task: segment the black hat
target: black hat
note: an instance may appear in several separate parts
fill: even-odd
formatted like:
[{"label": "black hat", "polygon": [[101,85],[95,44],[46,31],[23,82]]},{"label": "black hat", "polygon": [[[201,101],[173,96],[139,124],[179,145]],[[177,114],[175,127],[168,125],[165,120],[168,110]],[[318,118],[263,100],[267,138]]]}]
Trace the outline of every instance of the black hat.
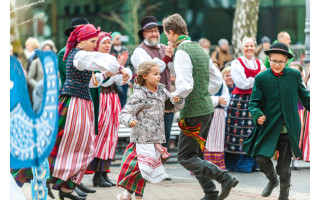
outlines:
[{"label": "black hat", "polygon": [[147,16],[143,18],[140,23],[141,28],[138,33],[140,39],[142,40],[144,39],[143,34],[143,30],[152,28],[157,27],[158,27],[160,34],[163,32],[163,27],[162,25],[158,25],[157,22],[156,18],[153,16]]},{"label": "black hat", "polygon": [[77,26],[82,25],[89,24],[88,20],[85,18],[73,18],[70,23],[70,28],[69,28],[65,30],[65,34],[68,38],[69,37],[71,33]]},{"label": "black hat", "polygon": [[265,54],[268,55],[272,53],[277,53],[285,55],[290,59],[293,57],[293,54],[289,53],[288,46],[283,43],[279,43],[281,42],[272,44],[269,50],[264,51]]}]

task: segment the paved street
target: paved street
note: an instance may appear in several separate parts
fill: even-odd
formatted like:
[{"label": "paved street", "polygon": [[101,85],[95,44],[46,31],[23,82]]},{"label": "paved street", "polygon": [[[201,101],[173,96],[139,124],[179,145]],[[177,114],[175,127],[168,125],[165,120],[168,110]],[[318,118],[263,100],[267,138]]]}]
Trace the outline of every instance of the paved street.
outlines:
[{"label": "paved street", "polygon": [[[147,184],[145,190],[144,199],[151,200],[196,200],[203,197],[203,193],[201,188],[197,182],[196,178],[192,175],[174,160],[177,158],[173,158],[165,167],[168,174],[172,179],[172,181],[164,181],[158,184]],[[233,189],[227,199],[230,200],[255,200],[259,199],[266,200],[276,200],[279,193],[279,186],[274,190],[271,196],[267,198],[263,198],[260,194],[263,188],[267,183],[265,176],[259,172],[252,173],[231,173],[240,181],[236,188]],[[292,200],[306,200],[310,199],[310,164],[303,161],[299,161],[299,164],[303,169],[292,171],[292,184],[289,199]],[[109,188],[99,188],[95,188],[97,192],[93,194],[89,194],[87,198],[89,200],[115,200],[117,194],[123,192],[122,188],[113,187]],[[111,168],[112,172],[109,176],[112,180],[116,181],[120,168],[120,161],[116,161]],[[23,192],[27,198],[27,200],[31,200],[30,189],[30,184],[26,184],[23,188]],[[92,175],[85,175],[83,182],[86,185],[92,188]],[[53,191],[57,199],[58,195],[58,191]],[[221,189],[219,183],[216,188]]]}]

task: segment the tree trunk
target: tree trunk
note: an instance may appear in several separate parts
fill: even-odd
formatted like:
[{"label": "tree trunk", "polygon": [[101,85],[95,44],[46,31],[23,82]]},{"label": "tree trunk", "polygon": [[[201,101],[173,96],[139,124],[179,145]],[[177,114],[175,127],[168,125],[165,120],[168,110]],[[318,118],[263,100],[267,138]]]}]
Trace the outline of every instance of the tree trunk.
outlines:
[{"label": "tree trunk", "polygon": [[260,0],[237,0],[234,19],[233,22],[232,38],[233,54],[233,59],[235,59],[242,55],[241,48],[241,41],[243,37],[249,36],[255,39],[256,39],[259,9],[259,6]]}]

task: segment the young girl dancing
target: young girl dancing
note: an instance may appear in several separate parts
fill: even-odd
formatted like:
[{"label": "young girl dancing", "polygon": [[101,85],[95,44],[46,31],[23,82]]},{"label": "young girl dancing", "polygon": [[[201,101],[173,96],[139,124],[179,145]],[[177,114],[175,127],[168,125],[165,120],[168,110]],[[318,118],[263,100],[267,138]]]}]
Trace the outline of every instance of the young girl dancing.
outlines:
[{"label": "young girl dancing", "polygon": [[135,193],[135,199],[142,199],[144,188],[147,181],[151,183],[158,183],[165,179],[167,175],[162,164],[162,160],[166,160],[170,155],[165,147],[160,144],[166,142],[164,130],[164,113],[165,101],[169,99],[174,106],[174,113],[182,109],[184,105],[184,100],[179,97],[174,97],[166,90],[164,85],[160,83],[160,68],[155,62],[147,61],[140,64],[138,68],[138,75],[136,80],[137,84],[135,87],[133,92],[124,108],[120,113],[119,118],[120,122],[126,126],[131,128],[130,141],[123,155],[120,173],[118,179],[117,186],[123,187],[125,191],[117,196],[117,200],[131,200],[131,195]]}]

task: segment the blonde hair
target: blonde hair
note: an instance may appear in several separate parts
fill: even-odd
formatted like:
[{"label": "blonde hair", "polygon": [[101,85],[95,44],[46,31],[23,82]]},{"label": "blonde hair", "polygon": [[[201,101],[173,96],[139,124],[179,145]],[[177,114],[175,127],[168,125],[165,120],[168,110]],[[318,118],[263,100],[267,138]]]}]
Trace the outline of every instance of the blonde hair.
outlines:
[{"label": "blonde hair", "polygon": [[229,66],[227,67],[226,67],[221,71],[222,75],[223,78],[224,76],[224,75],[230,72],[231,72],[231,67]]},{"label": "blonde hair", "polygon": [[39,47],[39,43],[37,39],[33,37],[30,37],[26,40],[25,45],[26,47],[28,43],[29,45],[30,43],[30,46],[34,49],[40,48]]},{"label": "blonde hair", "polygon": [[151,67],[156,66],[157,66],[157,63],[152,61],[146,61],[144,62],[139,65],[136,79],[136,83],[140,85],[140,86],[144,86],[145,84],[145,78],[144,80],[143,75],[147,75],[151,70]]},{"label": "blonde hair", "polygon": [[170,32],[168,31],[171,30],[175,33],[179,35],[179,34],[188,35],[187,26],[186,22],[185,21],[180,14],[174,13],[176,14],[171,15],[166,18],[163,19],[162,23],[166,32]]}]

